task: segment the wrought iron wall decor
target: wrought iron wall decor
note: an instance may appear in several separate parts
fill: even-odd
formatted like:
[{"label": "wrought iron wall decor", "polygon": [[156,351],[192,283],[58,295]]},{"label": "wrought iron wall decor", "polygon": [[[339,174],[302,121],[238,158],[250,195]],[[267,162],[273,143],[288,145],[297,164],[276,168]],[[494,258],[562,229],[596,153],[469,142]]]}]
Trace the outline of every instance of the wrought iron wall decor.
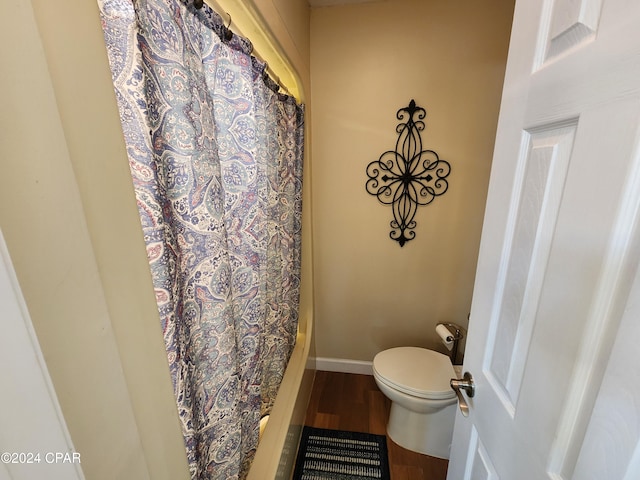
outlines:
[{"label": "wrought iron wall decor", "polygon": [[410,105],[397,111],[396,118],[401,121],[396,128],[398,135],[395,151],[386,151],[375,161],[369,163],[366,170],[368,177],[366,188],[368,193],[377,197],[382,204],[392,205],[394,219],[390,223],[391,229],[390,238],[399,242],[401,248],[408,241],[414,239],[416,224],[415,217],[418,205],[429,205],[436,197],[445,193],[449,187],[446,178],[450,174],[451,166],[447,161],[441,160],[434,150],[423,150],[421,132],[425,127],[423,120],[427,113],[411,99]]}]

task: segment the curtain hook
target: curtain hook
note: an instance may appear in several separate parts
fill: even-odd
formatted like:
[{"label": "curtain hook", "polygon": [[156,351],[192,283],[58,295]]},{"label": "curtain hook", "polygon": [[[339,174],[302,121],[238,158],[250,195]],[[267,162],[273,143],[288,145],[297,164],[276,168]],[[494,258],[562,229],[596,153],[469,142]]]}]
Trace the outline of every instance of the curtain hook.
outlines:
[{"label": "curtain hook", "polygon": [[226,41],[230,41],[233,37],[233,33],[230,29],[232,21],[231,15],[227,12],[225,12],[228,17],[229,17],[229,22],[227,27],[223,25],[224,29],[224,36]]}]

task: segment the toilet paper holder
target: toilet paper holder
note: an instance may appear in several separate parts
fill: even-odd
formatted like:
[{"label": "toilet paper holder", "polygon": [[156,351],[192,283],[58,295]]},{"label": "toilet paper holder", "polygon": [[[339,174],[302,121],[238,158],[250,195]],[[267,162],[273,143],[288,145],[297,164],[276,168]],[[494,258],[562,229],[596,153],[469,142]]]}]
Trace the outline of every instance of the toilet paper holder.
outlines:
[{"label": "toilet paper holder", "polygon": [[452,323],[444,323],[442,322],[437,324],[436,328],[441,325],[445,327],[450,332],[451,336],[445,339],[452,342],[452,347],[450,351],[450,355],[451,361],[453,365],[457,365],[457,359],[458,353],[459,341],[464,338],[464,332],[466,332],[464,328],[456,324]]}]

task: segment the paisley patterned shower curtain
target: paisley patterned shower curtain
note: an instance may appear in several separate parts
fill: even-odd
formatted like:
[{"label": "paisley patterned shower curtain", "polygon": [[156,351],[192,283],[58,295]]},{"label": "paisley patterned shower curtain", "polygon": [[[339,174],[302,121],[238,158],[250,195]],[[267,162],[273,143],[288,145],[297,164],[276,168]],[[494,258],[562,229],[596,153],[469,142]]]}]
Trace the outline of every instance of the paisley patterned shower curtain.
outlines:
[{"label": "paisley patterned shower curtain", "polygon": [[193,479],[244,479],[257,445],[260,418],[270,410],[296,339],[300,280],[303,108],[291,97],[279,93],[265,73],[265,65],[251,55],[251,42],[235,35],[228,39],[222,18],[206,6],[197,11],[188,0],[98,0],[144,236],[164,335],[177,404]]}]

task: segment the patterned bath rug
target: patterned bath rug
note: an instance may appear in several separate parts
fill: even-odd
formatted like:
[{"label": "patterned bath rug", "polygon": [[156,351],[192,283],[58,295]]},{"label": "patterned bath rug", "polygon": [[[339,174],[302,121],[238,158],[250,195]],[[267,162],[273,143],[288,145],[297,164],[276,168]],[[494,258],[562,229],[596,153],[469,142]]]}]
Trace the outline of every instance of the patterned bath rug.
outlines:
[{"label": "patterned bath rug", "polygon": [[386,436],[363,433],[323,429],[305,426],[303,430],[293,480],[390,480]]}]

